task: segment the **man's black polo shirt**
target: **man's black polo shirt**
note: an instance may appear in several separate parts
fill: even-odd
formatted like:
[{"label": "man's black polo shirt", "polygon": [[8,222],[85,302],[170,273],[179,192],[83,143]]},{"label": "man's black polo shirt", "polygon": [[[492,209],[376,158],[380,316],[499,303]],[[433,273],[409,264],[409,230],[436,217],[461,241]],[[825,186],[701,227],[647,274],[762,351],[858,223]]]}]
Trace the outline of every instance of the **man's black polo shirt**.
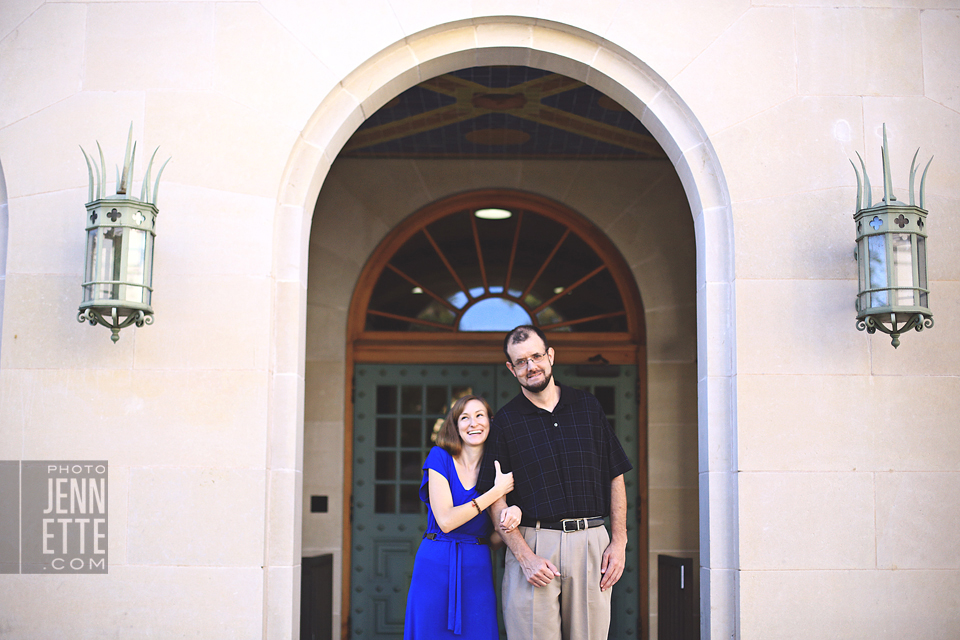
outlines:
[{"label": "man's black polo shirt", "polygon": [[534,406],[521,392],[498,412],[493,420],[491,434],[487,441],[478,486],[482,493],[492,487],[494,477],[493,460],[499,460],[502,472],[514,472],[515,490],[506,496],[508,504],[517,504],[523,511],[524,517],[550,522],[571,518],[609,515],[611,484],[612,479],[630,470],[632,466],[596,398],[589,393],[560,384],[560,400],[552,413]]}]

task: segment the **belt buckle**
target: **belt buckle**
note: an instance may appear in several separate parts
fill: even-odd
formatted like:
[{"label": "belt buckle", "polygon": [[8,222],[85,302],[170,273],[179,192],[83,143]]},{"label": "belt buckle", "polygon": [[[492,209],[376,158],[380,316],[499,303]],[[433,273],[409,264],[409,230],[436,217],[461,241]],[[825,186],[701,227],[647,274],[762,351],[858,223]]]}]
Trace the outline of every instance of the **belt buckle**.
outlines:
[{"label": "belt buckle", "polygon": [[[573,532],[577,532],[583,530],[584,519],[565,519],[561,521],[562,525],[562,531],[565,533]],[[575,527],[569,530],[567,525],[572,523]]]}]

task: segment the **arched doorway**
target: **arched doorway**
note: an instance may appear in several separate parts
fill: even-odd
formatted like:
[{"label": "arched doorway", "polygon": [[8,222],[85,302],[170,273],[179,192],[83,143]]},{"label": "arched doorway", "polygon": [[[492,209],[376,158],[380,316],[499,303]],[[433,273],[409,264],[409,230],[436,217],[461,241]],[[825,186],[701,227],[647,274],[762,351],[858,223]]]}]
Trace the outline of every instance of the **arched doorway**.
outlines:
[{"label": "arched doorway", "polygon": [[[391,452],[373,447],[375,425],[361,428],[360,417],[419,421],[421,432],[430,417],[405,413],[381,416],[371,407],[360,410],[361,397],[369,401],[382,390],[362,387],[372,363],[379,378],[401,376],[386,386],[399,398],[405,385],[402,375],[414,371],[433,376],[427,364],[495,364],[494,369],[470,371],[468,380],[486,375],[495,382],[501,356],[500,335],[463,330],[473,313],[491,303],[507,303],[554,333],[561,364],[590,367],[590,358],[621,368],[626,386],[621,397],[603,380],[599,391],[624,400],[628,394],[635,404],[630,412],[621,401],[619,425],[634,424],[632,431],[623,435],[640,454],[639,418],[646,416],[646,407],[637,407],[637,383],[651,366],[658,388],[653,407],[696,406],[693,231],[688,206],[674,168],[637,121],[596,90],[559,75],[527,68],[467,69],[424,84],[456,92],[464,82],[473,82],[466,97],[457,96],[458,117],[470,106],[514,104],[528,116],[545,85],[554,103],[582,112],[565,116],[548,108],[544,117],[573,120],[584,113],[608,120],[611,113],[621,121],[576,121],[575,129],[610,139],[610,127],[625,130],[632,157],[615,156],[608,141],[604,147],[574,137],[580,157],[544,158],[534,143],[532,153],[509,157],[463,158],[459,143],[450,158],[366,158],[351,152],[338,159],[318,200],[311,240],[311,273],[328,282],[334,274],[362,259],[346,318],[343,484],[335,488],[314,460],[324,459],[323,470],[331,468],[330,454],[313,444],[316,420],[310,399],[323,393],[315,381],[331,374],[310,350],[317,330],[308,330],[305,492],[343,491],[341,605],[346,635],[379,624],[387,636],[398,633],[403,611],[379,594],[407,588],[404,575],[366,586],[351,582],[353,574],[405,565],[401,558],[412,558],[420,519],[356,522],[362,509],[376,509],[378,487],[392,494],[393,518],[403,518],[403,505],[419,506],[414,493],[416,479],[399,477],[403,468],[416,469],[428,443],[425,439]],[[695,419],[689,413],[685,425],[674,419],[654,423],[661,434],[654,450],[658,469],[653,512],[640,519],[643,525],[655,522],[656,544],[650,547],[637,530],[630,548],[639,556],[632,567],[637,586],[620,585],[625,593],[645,592],[635,605],[621,609],[634,617],[629,632],[641,637],[656,628],[656,616],[646,616],[657,583],[643,579],[656,562],[656,552],[679,552],[696,560],[697,502]],[[323,315],[346,305],[347,290],[308,293],[308,325],[330,329]],[[646,315],[674,336],[672,347],[661,338],[652,361],[643,354]],[[371,465],[380,453],[392,459],[390,487],[372,471],[354,478],[355,465]],[[397,203],[423,198],[437,180],[449,195],[423,205],[415,216]],[[379,126],[380,141],[395,130],[423,132],[388,107],[390,119]],[[358,251],[365,229],[376,229],[389,220],[392,225],[377,247]],[[354,542],[355,527],[395,530],[391,539]],[[607,222],[620,244],[584,217],[619,216],[618,224]],[[439,378],[426,380],[416,394],[426,407],[431,387],[446,386],[441,369]],[[499,94],[479,85],[476,75],[507,78]],[[304,525],[304,553],[313,553],[322,532]],[[635,283],[650,287],[655,309],[644,312]],[[507,220],[485,220],[474,215],[478,208],[506,210]],[[351,604],[357,588],[377,591],[377,602]],[[671,467],[684,470],[686,488],[663,482]],[[517,184],[521,189],[463,189],[479,178],[485,185]],[[598,389],[576,370],[564,371],[565,380]],[[557,203],[560,196],[577,202],[582,214]],[[366,124],[357,132],[361,141],[377,140]],[[378,559],[354,560],[354,552],[383,553]],[[375,615],[374,621],[353,627],[360,615]],[[438,116],[408,115],[415,125]],[[305,523],[318,523],[330,517],[305,516]],[[624,257],[652,268],[629,267]],[[322,442],[329,444],[339,433],[327,432]],[[663,315],[672,314],[670,327],[663,327]],[[642,497],[640,481],[629,488]]]},{"label": "arched doorway", "polygon": [[[697,229],[677,243],[677,228],[662,228],[663,215],[649,228],[667,253],[697,244],[699,268],[690,277],[704,304],[647,300],[648,289],[656,299],[663,291],[676,290],[676,273],[642,266],[656,259],[640,231],[634,236],[629,232],[615,236],[648,303],[648,349],[661,350],[664,363],[674,361],[678,347],[697,344],[696,334],[684,326],[695,318],[700,331],[700,357],[683,355],[694,371],[682,385],[694,388],[693,396],[666,403],[697,407],[702,451],[734,451],[733,457],[704,457],[700,471],[703,522],[702,593],[706,635],[726,637],[736,625],[736,471],[733,414],[724,407],[735,406],[731,234],[728,199],[719,165],[694,116],[663,80],[653,73],[641,61],[585,34],[540,20],[536,26],[518,24],[522,19],[492,19],[482,23],[455,23],[410,37],[399,45],[373,57],[333,91],[320,107],[293,151],[280,197],[275,245],[286,250],[277,254],[276,326],[279,335],[271,396],[278,437],[293,438],[294,425],[327,425],[320,436],[311,426],[302,433],[321,456],[317,459],[325,475],[318,482],[304,474],[304,513],[291,511],[290,522],[299,529],[303,523],[304,548],[334,553],[334,583],[340,585],[342,560],[338,555],[346,526],[338,496],[344,447],[341,428],[346,418],[340,399],[349,394],[351,380],[345,373],[354,369],[346,348],[347,313],[352,286],[373,246],[400,220],[389,216],[368,216],[368,184],[356,188],[344,182],[332,162],[365,115],[420,79],[463,67],[478,55],[487,63],[524,64],[535,58],[537,67],[564,72],[601,89],[639,118],[667,150],[671,192],[677,192]],[[579,169],[549,176],[554,184],[532,189],[565,201],[566,185],[584,179]],[[456,192],[457,186],[427,184],[434,197],[397,202],[411,211],[441,195]],[[621,222],[628,227],[639,221],[631,214],[612,224],[608,215],[581,206],[576,207],[605,229]],[[414,173],[377,174],[374,192],[399,180],[420,182]],[[311,493],[318,491],[330,495],[330,511],[308,515]],[[282,527],[270,527],[267,548],[281,551],[291,546]],[[496,164],[504,185],[526,188],[529,173],[520,181],[509,175],[510,163]],[[306,301],[307,235],[312,216],[313,238],[309,247],[310,292]],[[303,369],[319,383],[303,389]],[[334,591],[335,618],[341,609],[341,594]],[[343,216],[356,216],[365,222],[345,222]],[[521,42],[513,38],[520,31],[530,31]],[[278,504],[286,500],[278,483]],[[302,417],[291,408],[305,405]],[[660,176],[649,177],[660,187]],[[678,334],[695,336],[678,341]],[[696,509],[689,516],[696,523]]]},{"label": "arched doorway", "polygon": [[380,244],[362,271],[351,303],[348,346],[353,360],[351,405],[346,415],[350,445],[344,463],[345,489],[351,527],[345,544],[344,605],[350,620],[350,638],[399,638],[413,558],[425,525],[424,510],[418,496],[421,464],[450,402],[464,393],[483,394],[496,409],[519,390],[502,363],[502,333],[521,323],[535,323],[545,331],[558,353],[557,378],[566,384],[588,390],[598,397],[635,467],[625,478],[628,492],[628,567],[614,594],[612,637],[641,637],[647,612],[646,395],[643,305],[626,262],[601,231],[575,212],[542,196],[501,189],[466,192],[431,204],[401,222]]}]

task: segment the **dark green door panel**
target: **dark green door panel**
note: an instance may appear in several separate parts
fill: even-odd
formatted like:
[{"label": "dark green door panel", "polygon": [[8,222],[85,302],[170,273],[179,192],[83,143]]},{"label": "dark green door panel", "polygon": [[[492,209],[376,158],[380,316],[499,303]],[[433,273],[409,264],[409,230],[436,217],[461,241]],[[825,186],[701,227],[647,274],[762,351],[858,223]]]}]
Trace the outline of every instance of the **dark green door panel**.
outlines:
[{"label": "dark green door panel", "polygon": [[432,438],[449,408],[452,399],[470,392],[493,400],[494,392],[492,367],[422,365],[359,365],[355,369],[352,524],[352,541],[350,610],[352,637],[359,639],[393,639],[402,637],[405,605],[415,554],[426,526],[426,510],[418,494],[423,459],[433,444]]},{"label": "dark green door panel", "polygon": [[[362,365],[355,367],[351,575],[350,620],[352,639],[402,639],[404,610],[415,554],[426,526],[426,511],[418,496],[423,458],[433,444],[431,438],[454,398],[470,392],[486,397],[496,411],[520,390],[514,377],[501,365]],[[589,390],[598,397],[635,467],[626,477],[628,497],[628,533],[627,570],[613,592],[613,615],[610,638],[639,638],[639,569],[634,499],[637,489],[637,437],[636,366],[608,370],[617,376],[579,376],[575,366],[555,367],[555,377],[565,384]],[[495,554],[496,585],[501,575],[503,550]]]},{"label": "dark green door panel", "polygon": [[554,377],[564,384],[591,392],[599,401],[633,465],[633,469],[624,475],[627,497],[627,526],[628,540],[624,573],[613,589],[611,625],[609,639],[626,640],[640,638],[639,577],[639,539],[635,497],[638,492],[637,476],[640,471],[638,441],[638,426],[637,368],[633,366],[590,367],[585,371],[578,372],[578,367],[565,365],[554,368]]}]

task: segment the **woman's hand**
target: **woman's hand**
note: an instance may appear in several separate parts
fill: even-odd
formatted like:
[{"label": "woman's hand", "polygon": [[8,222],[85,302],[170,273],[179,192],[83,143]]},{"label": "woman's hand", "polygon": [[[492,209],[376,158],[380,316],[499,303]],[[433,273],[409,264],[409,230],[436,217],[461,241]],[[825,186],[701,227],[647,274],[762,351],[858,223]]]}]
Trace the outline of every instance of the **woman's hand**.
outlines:
[{"label": "woman's hand", "polygon": [[500,529],[504,532],[512,532],[520,523],[522,515],[522,511],[519,507],[514,505],[502,510],[500,517]]},{"label": "woman's hand", "polygon": [[514,489],[514,480],[512,472],[504,474],[501,470],[499,463],[499,461],[494,461],[496,477],[495,477],[494,486],[497,490],[503,492],[499,495],[504,496]]}]

